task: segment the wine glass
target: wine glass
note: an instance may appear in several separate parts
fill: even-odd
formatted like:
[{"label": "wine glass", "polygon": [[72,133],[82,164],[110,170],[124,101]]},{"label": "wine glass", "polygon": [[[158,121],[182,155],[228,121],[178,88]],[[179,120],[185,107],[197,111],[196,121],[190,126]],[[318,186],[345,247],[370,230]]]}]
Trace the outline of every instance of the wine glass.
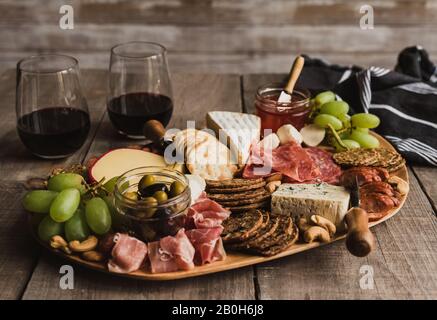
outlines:
[{"label": "wine glass", "polygon": [[90,127],[90,119],[86,100],[83,95],[79,80],[79,70],[78,61],[74,58],[69,56],[56,54],[42,54],[20,60],[17,65],[16,103],[17,130],[22,143],[34,154],[42,158],[54,159],[67,157],[82,147],[88,135]]},{"label": "wine glass", "polygon": [[136,41],[117,45],[111,49],[109,84],[109,93],[107,107],[109,117],[114,127],[122,134],[134,139],[144,139],[144,124],[150,120],[158,120],[164,127],[169,123],[173,110],[172,91],[169,74],[165,47],[157,43]]}]

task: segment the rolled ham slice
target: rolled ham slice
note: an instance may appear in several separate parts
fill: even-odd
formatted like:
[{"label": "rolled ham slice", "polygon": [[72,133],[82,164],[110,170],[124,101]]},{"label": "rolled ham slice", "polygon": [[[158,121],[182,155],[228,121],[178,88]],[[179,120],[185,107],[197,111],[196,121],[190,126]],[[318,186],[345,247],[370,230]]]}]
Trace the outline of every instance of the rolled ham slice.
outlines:
[{"label": "rolled ham slice", "polygon": [[184,229],[180,229],[175,236],[168,236],[163,238],[159,241],[153,242],[149,244],[149,257],[152,273],[156,273],[171,272],[179,270],[189,270],[195,267],[193,261],[195,253],[195,249],[186,235]]},{"label": "rolled ham slice", "polygon": [[188,237],[196,250],[195,261],[196,265],[202,265],[216,261],[224,260],[226,257],[226,253],[223,246],[222,240],[220,236],[223,230],[223,226],[217,226],[219,227],[204,229],[194,229],[186,231]]},{"label": "rolled ham slice", "polygon": [[210,228],[221,226],[222,222],[229,217],[230,211],[224,209],[221,205],[214,201],[206,197],[204,191],[194,204],[190,207],[188,212],[187,227],[189,229],[195,228],[199,229]]},{"label": "rolled ham slice", "polygon": [[127,234],[117,233],[114,237],[113,242],[114,240],[115,244],[111,252],[112,258],[108,262],[108,268],[110,272],[121,273],[129,273],[138,270],[141,266],[143,262],[147,255],[147,245],[143,242],[133,237],[128,236]]}]

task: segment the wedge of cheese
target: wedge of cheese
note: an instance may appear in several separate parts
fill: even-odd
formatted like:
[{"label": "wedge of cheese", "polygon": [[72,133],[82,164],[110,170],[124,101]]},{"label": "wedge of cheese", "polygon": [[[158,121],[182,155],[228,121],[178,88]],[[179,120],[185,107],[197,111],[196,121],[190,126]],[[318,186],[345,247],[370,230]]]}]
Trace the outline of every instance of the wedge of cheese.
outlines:
[{"label": "wedge of cheese", "polygon": [[213,130],[220,141],[228,146],[237,164],[244,165],[249,157],[251,143],[257,143],[260,139],[261,125],[261,121],[258,116],[249,114],[234,112],[218,111],[207,112],[206,120],[208,128]]},{"label": "wedge of cheese", "polygon": [[336,225],[337,229],[341,230],[344,229],[344,217],[348,211],[350,196],[349,192],[343,187],[330,185],[325,183],[319,184],[294,184],[284,183],[272,194],[271,205],[272,213],[276,214],[291,215],[294,219],[303,216],[308,218],[312,215],[316,214],[324,217],[328,219]]}]

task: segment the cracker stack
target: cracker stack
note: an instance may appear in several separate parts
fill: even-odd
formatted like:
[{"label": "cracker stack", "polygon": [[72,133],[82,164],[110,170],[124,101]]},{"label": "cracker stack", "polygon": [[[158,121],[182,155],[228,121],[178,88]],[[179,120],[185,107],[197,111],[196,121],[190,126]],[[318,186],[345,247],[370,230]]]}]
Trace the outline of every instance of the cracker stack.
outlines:
[{"label": "cracker stack", "polygon": [[337,153],[333,155],[335,162],[340,165],[345,167],[358,166],[364,166],[381,167],[387,169],[390,173],[399,170],[404,164],[405,166],[405,161],[399,153],[383,148],[378,148],[368,149],[358,148]]},{"label": "cracker stack", "polygon": [[297,241],[298,237],[298,229],[289,216],[281,216],[283,215],[273,216],[269,212],[258,210],[249,211],[232,215],[224,221],[223,225],[224,229],[222,235],[223,242],[227,248],[240,251],[246,251],[266,256],[271,256],[279,253],[287,249]]},{"label": "cracker stack", "polygon": [[252,209],[263,208],[267,207],[270,202],[270,193],[265,190],[266,182],[261,178],[259,179],[232,179],[220,181],[212,181],[208,180],[206,181],[207,185],[206,189],[207,193],[207,196],[233,212],[244,212]]}]

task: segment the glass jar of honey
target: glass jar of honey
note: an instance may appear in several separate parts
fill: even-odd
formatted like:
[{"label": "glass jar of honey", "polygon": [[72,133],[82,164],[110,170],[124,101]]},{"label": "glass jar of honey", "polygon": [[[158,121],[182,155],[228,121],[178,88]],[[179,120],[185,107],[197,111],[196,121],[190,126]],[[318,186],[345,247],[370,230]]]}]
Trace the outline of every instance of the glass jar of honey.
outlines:
[{"label": "glass jar of honey", "polygon": [[255,100],[256,113],[261,119],[261,132],[264,133],[264,130],[272,130],[272,132],[276,132],[278,128],[285,124],[292,124],[299,131],[305,124],[311,111],[310,100],[310,91],[303,89],[295,89],[291,97],[291,101],[287,103],[278,103],[278,99],[284,87],[278,83],[263,85],[257,89]]}]

